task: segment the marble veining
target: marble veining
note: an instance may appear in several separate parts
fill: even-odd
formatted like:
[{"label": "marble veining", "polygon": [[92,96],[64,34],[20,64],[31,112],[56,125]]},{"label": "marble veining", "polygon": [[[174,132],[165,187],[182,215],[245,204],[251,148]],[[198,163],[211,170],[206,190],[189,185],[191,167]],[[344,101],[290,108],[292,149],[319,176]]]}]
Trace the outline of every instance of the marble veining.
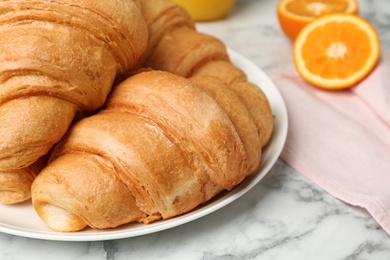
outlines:
[{"label": "marble veining", "polygon": [[[37,240],[0,233],[0,259],[8,260],[21,259],[106,259],[110,260],[131,259],[201,259],[206,260],[255,259],[300,260],[304,259],[345,260],[363,259],[372,260],[390,259],[390,238],[365,210],[348,205],[334,198],[319,187],[302,176],[283,161],[279,160],[266,177],[242,197],[218,211],[194,221],[165,231],[137,237],[109,241],[91,242],[62,242]],[[279,27],[276,16],[276,8],[277,0],[238,0],[229,18],[220,21],[197,24],[197,30],[215,35],[225,42],[227,46],[244,55],[270,75],[294,71],[291,42],[284,36]],[[390,51],[390,1],[366,0],[359,0],[360,14],[372,23],[379,32],[383,51]]]}]

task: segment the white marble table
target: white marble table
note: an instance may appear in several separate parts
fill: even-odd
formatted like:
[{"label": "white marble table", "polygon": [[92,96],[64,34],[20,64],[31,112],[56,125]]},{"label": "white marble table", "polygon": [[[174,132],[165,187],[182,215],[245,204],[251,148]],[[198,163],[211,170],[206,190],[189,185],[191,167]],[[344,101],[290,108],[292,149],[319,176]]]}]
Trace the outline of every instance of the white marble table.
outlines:
[{"label": "white marble table", "polygon": [[[189,223],[167,230],[143,236],[117,240],[93,242],[63,242],[39,240],[21,237],[0,233],[0,259],[153,259],[300,259],[390,259],[390,237],[377,224],[366,211],[348,205],[334,198],[305,178],[280,159],[263,180],[238,200],[211,214]],[[239,0],[229,18],[222,21],[198,24],[198,30],[218,36],[230,47],[253,61],[268,74],[284,72],[293,70],[291,51],[292,45],[282,33],[276,19],[276,8],[277,0]],[[380,0],[359,0],[361,15],[374,24],[380,35],[383,49],[390,50],[390,1]]]}]

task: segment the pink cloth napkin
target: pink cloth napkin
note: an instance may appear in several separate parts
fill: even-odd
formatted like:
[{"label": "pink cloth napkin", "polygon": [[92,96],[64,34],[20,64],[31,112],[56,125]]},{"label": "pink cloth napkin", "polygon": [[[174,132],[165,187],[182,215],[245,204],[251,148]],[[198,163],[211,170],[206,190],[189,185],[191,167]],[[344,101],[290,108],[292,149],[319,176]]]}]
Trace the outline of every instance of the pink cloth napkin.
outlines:
[{"label": "pink cloth napkin", "polygon": [[286,103],[289,119],[289,131],[285,147],[280,157],[299,172],[334,196],[352,205],[363,207],[370,213],[390,236],[390,54],[382,53],[381,59],[374,71],[363,81],[353,88],[340,91],[329,91],[319,89],[307,83],[297,74],[273,76],[273,79]]}]

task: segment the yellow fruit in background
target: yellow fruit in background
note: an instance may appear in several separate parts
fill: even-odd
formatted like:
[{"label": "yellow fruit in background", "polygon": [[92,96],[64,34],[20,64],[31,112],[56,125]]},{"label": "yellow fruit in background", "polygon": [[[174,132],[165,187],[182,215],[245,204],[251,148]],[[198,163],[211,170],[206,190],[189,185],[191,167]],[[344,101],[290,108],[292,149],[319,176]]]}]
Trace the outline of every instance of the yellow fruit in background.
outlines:
[{"label": "yellow fruit in background", "polygon": [[295,41],[294,46],[294,61],[299,74],[307,81],[318,87],[326,89],[341,89],[354,86],[371,72],[377,64],[380,54],[380,44],[378,34],[372,25],[364,19],[356,15],[344,14],[333,14],[320,17],[315,20],[302,29]]},{"label": "yellow fruit in background", "polygon": [[174,0],[172,1],[184,7],[190,14],[194,20],[199,21],[204,21],[215,20],[223,18],[227,16],[234,5],[236,0]]},{"label": "yellow fruit in background", "polygon": [[358,4],[357,0],[280,0],[277,8],[277,12],[279,23],[284,33],[293,41],[302,29],[304,27],[315,19],[321,16],[328,14],[337,13],[358,14]]}]

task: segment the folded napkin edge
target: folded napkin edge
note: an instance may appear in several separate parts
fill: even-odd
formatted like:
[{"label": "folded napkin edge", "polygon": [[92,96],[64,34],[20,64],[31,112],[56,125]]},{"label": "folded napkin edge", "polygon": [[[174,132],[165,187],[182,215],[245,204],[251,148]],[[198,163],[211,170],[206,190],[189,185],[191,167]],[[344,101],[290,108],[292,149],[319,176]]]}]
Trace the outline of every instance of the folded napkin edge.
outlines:
[{"label": "folded napkin edge", "polygon": [[376,199],[370,196],[360,195],[362,196],[357,195],[353,193],[349,192],[341,187],[335,182],[323,178],[319,175],[314,174],[314,171],[303,162],[301,160],[297,160],[296,156],[286,147],[282,151],[280,158],[301,174],[301,175],[309,180],[319,188],[324,191],[328,193],[335,198],[352,206],[358,207],[368,212],[386,232],[390,237],[390,216]]}]

